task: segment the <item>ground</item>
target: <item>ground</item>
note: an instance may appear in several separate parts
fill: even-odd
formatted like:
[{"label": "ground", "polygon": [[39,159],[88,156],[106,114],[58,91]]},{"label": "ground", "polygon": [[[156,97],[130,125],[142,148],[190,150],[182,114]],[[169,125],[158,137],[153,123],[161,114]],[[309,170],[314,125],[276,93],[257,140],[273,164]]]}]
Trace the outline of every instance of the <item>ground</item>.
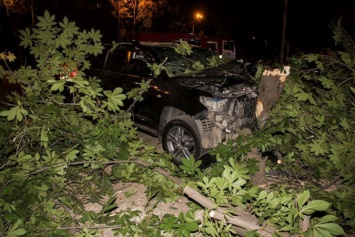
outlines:
[{"label": "ground", "polygon": [[[114,213],[118,213],[127,210],[136,210],[140,211],[141,215],[134,220],[138,223],[143,219],[148,211],[152,211],[152,213],[162,218],[166,214],[172,214],[178,216],[181,211],[185,213],[190,209],[187,204],[189,201],[187,197],[180,197],[177,201],[173,202],[166,203],[160,202],[153,208],[151,204],[147,206],[148,201],[145,192],[147,187],[142,184],[136,183],[117,183],[113,185],[117,195],[116,203],[118,208],[114,210]],[[164,152],[161,145],[158,140],[158,139],[141,132],[138,132],[138,136],[148,145],[153,145],[157,147],[157,152]],[[85,206],[87,211],[100,212],[102,207],[99,203],[89,203]],[[113,237],[114,235],[110,229],[104,229],[101,234],[102,236],[107,237]],[[202,220],[202,211],[196,213],[196,218]]]}]

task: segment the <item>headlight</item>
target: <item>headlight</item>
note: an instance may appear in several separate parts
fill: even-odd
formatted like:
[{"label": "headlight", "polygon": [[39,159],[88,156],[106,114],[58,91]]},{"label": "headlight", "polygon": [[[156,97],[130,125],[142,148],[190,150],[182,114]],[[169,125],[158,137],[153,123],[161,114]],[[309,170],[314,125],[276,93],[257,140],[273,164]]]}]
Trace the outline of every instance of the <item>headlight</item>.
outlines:
[{"label": "headlight", "polygon": [[228,99],[215,98],[200,96],[200,102],[204,105],[209,109],[213,111],[220,112],[225,110],[227,106]]},{"label": "headlight", "polygon": [[247,96],[250,98],[257,98],[258,97],[258,93],[254,91],[252,92]]}]

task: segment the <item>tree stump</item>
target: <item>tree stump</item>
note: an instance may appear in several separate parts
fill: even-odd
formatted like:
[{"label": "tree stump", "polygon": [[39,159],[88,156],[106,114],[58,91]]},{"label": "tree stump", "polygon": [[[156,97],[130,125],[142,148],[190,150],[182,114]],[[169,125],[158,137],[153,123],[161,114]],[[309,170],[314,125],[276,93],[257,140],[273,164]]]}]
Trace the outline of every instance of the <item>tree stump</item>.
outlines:
[{"label": "tree stump", "polygon": [[290,67],[286,65],[282,71],[278,69],[270,70],[264,70],[259,86],[259,93],[256,111],[256,116],[258,121],[259,127],[263,127],[266,123],[270,115],[270,111],[279,99],[282,93],[286,79],[290,73]]},{"label": "tree stump", "polygon": [[[283,72],[278,69],[271,70],[264,70],[259,87],[259,94],[257,106],[256,111],[256,115],[258,122],[260,128],[264,126],[269,118],[270,112],[273,107],[278,101],[282,93],[286,79],[290,72],[290,66],[285,66]],[[254,159],[258,161],[259,171],[256,172],[252,178],[252,183],[256,185],[263,185],[267,183],[266,173],[265,168],[265,164],[267,160],[267,157],[265,158],[260,155],[257,148],[252,148],[250,152],[246,155],[248,159]]]}]

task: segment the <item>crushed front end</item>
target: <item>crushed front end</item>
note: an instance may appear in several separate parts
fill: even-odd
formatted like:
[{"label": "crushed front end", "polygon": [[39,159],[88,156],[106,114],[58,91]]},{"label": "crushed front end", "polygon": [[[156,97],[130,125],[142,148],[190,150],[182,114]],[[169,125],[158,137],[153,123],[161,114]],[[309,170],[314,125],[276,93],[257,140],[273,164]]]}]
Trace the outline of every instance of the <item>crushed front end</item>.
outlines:
[{"label": "crushed front end", "polygon": [[207,68],[195,73],[185,75],[181,81],[180,85],[192,88],[196,90],[196,94],[200,94],[199,101],[206,109],[192,116],[197,124],[202,141],[202,146],[207,149],[216,147],[219,143],[223,143],[228,139],[233,139],[239,136],[239,132],[243,129],[248,128],[253,131],[257,128],[256,113],[255,115],[258,95],[258,88],[255,77],[256,68],[251,64],[242,62],[235,60],[231,60],[212,67]]},{"label": "crushed front end", "polygon": [[233,139],[239,136],[239,131],[245,128],[250,128],[253,132],[256,128],[256,119],[255,112],[257,101],[257,85],[247,86],[240,84],[239,85],[235,85],[225,88],[221,91],[217,88],[212,88],[215,86],[210,86],[214,93],[213,92],[214,97],[210,97],[200,96],[200,102],[206,106],[206,110],[194,116],[196,122],[201,136],[203,148],[213,148],[219,144],[224,142],[228,139]]}]

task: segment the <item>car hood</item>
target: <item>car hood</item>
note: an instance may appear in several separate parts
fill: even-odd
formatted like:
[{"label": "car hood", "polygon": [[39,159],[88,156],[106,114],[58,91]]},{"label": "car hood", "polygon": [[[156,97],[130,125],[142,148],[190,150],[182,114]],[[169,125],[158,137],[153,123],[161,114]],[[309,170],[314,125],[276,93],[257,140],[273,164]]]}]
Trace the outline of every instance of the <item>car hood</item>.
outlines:
[{"label": "car hood", "polygon": [[223,63],[194,72],[187,73],[176,76],[172,78],[173,80],[181,86],[192,88],[207,92],[211,94],[216,97],[236,97],[251,93],[257,93],[257,84],[254,78],[255,72],[256,71],[252,65],[248,64],[242,63],[236,60],[232,60],[227,62]]},{"label": "car hood", "polygon": [[187,85],[194,85],[198,84],[209,85],[214,85],[220,87],[228,87],[232,85],[241,84],[250,85],[248,86],[256,85],[256,82],[253,76],[255,75],[255,71],[254,67],[250,64],[240,62],[236,60],[231,60],[229,61],[194,72],[184,73],[172,78],[178,82]]}]

